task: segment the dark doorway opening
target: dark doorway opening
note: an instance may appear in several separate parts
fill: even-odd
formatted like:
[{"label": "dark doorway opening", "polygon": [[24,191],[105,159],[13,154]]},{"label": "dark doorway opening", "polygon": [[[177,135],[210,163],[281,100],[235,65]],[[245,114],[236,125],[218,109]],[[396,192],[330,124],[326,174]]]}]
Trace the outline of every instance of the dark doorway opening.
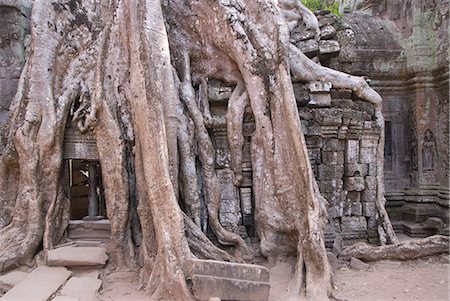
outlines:
[{"label": "dark doorway opening", "polygon": [[106,210],[101,173],[101,168],[99,162],[94,160],[83,160],[67,159],[65,162],[65,187],[66,195],[68,195],[71,203],[71,220],[97,220],[106,218]]}]

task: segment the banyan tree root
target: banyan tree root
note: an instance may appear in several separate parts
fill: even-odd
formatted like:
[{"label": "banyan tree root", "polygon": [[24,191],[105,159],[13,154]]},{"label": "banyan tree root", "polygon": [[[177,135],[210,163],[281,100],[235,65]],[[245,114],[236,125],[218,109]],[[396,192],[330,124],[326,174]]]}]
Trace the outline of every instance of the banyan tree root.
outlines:
[{"label": "banyan tree root", "polygon": [[346,248],[339,254],[339,259],[348,260],[353,257],[366,261],[389,260],[408,260],[447,253],[449,253],[449,236],[435,235],[423,239],[411,240],[394,244],[382,246],[375,246],[364,243],[359,243]]},{"label": "banyan tree root", "polygon": [[190,116],[194,123],[196,130],[196,135],[199,145],[199,158],[201,163],[204,180],[204,186],[206,202],[210,224],[220,243],[226,245],[233,245],[238,247],[238,252],[243,256],[249,256],[250,252],[243,239],[238,235],[224,229],[219,220],[220,201],[220,185],[215,170],[215,152],[208,132],[205,123],[203,115],[197,105],[195,99],[195,94],[191,80],[190,57],[186,52],[184,59],[182,68],[183,76],[180,88],[180,97],[186,106]]}]

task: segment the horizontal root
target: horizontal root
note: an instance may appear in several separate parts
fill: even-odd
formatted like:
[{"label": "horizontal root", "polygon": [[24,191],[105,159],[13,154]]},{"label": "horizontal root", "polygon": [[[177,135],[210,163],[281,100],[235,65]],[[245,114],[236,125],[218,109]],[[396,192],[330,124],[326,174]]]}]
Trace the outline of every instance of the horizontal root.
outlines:
[{"label": "horizontal root", "polygon": [[382,246],[374,246],[364,243],[355,244],[343,250],[339,256],[340,259],[348,260],[352,257],[367,261],[388,260],[408,260],[440,254],[449,252],[449,237],[440,235],[435,235],[422,239],[405,241],[400,243]]}]

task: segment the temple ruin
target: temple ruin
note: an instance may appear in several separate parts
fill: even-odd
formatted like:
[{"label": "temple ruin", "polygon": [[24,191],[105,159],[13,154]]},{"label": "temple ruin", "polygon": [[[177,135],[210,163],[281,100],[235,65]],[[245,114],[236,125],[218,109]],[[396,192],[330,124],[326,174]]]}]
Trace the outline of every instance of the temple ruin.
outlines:
[{"label": "temple ruin", "polygon": [[[383,97],[384,129],[378,124],[375,105],[359,98],[353,90],[334,87],[332,82],[318,80],[306,82],[294,79],[292,83],[312,170],[321,194],[327,201],[328,223],[324,229],[325,245],[330,251],[338,237],[344,247],[360,242],[380,243],[379,222],[376,199],[380,191],[378,179],[384,177],[384,195],[386,208],[396,232],[415,237],[426,237],[437,234],[448,236],[450,196],[449,177],[449,72],[448,51],[449,1],[371,1],[341,1],[342,16],[337,16],[328,11],[315,12],[321,29],[319,38],[310,32],[304,22],[290,29],[290,42],[303,52],[307,57],[323,66],[366,78],[371,87]],[[220,224],[227,230],[240,236],[247,245],[257,244],[259,240],[255,224],[255,193],[253,175],[251,140],[255,130],[255,118],[248,104],[243,114],[243,141],[241,166],[242,178],[237,187],[227,132],[227,108],[235,86],[218,79],[209,79],[207,85],[194,86],[194,92],[206,94],[207,105],[201,108],[210,119],[206,125],[215,153],[214,169],[220,184]],[[107,216],[107,203],[103,180],[105,170],[102,166],[94,131],[90,129],[81,130],[77,123],[89,113],[90,102],[78,99],[94,91],[84,91],[72,105],[65,128],[62,146],[61,180],[64,194],[70,201],[70,221],[65,229],[60,229],[68,239],[97,239],[108,241],[111,229]],[[30,53],[32,0],[0,0],[0,156],[7,145],[7,126],[22,70]],[[209,222],[205,196],[201,193],[198,221],[203,232],[212,242],[218,242]],[[10,208],[14,203],[0,203],[0,230],[12,217],[1,214],[2,208]],[[377,157],[380,141],[384,141],[384,162],[378,162]],[[198,154],[200,146],[196,143],[190,146],[193,153]],[[182,187],[176,192],[183,201],[185,197]],[[127,152],[132,148],[130,141],[125,139]],[[199,186],[205,185],[199,173]],[[197,167],[203,164],[197,160]],[[130,193],[129,198],[137,197]]]}]

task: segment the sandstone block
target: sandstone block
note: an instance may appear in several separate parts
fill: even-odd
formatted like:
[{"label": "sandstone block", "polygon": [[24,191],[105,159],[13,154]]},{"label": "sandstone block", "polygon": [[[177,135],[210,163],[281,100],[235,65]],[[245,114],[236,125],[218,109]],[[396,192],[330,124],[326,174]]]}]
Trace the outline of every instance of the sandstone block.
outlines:
[{"label": "sandstone block", "polygon": [[361,148],[360,151],[360,163],[376,163],[377,157],[377,148]]},{"label": "sandstone block", "polygon": [[363,202],[362,205],[362,214],[367,217],[371,217],[375,216],[376,212],[376,204],[373,202]]},{"label": "sandstone block", "polygon": [[319,43],[319,50],[320,54],[324,54],[328,55],[333,54],[337,54],[340,50],[341,49],[339,43],[335,40],[320,40]]},{"label": "sandstone block", "polygon": [[307,29],[306,26],[301,26],[304,24],[302,24],[293,29],[290,36],[291,40],[295,43],[295,42],[313,39],[315,37],[315,33],[314,30],[310,29]]},{"label": "sandstone block", "polygon": [[192,289],[194,297],[199,301],[208,300],[213,296],[222,300],[249,301],[266,301],[268,298],[270,288],[270,284],[265,282],[247,281],[225,278],[214,277],[201,275],[192,275]]},{"label": "sandstone block", "polygon": [[308,84],[309,91],[313,93],[330,92],[332,86],[331,82],[325,82],[317,81],[313,81]]},{"label": "sandstone block", "polygon": [[363,191],[365,188],[365,182],[363,177],[349,177],[345,178],[345,189],[348,191]]},{"label": "sandstone block", "polygon": [[341,218],[341,225],[342,231],[363,231],[367,230],[367,222],[365,217],[359,216],[358,217],[354,216],[348,217],[345,216]]},{"label": "sandstone block", "polygon": [[344,169],[343,165],[321,164],[319,167],[319,178],[321,181],[324,180],[328,180],[339,179],[343,177],[344,173]]},{"label": "sandstone block", "polygon": [[352,91],[348,89],[331,89],[331,93],[332,99],[349,100],[351,100],[352,96]]},{"label": "sandstone block", "polygon": [[349,177],[358,176],[364,177],[368,175],[368,164],[345,164],[345,175]]},{"label": "sandstone block", "polygon": [[71,275],[72,273],[64,267],[52,267],[42,266],[37,268],[32,272],[23,280],[6,293],[1,299],[5,301],[31,300],[36,301],[47,301]]},{"label": "sandstone block", "polygon": [[0,289],[7,291],[14,287],[16,285],[23,280],[28,276],[28,273],[17,270],[13,270],[1,276],[0,277]]},{"label": "sandstone block", "polygon": [[340,179],[332,179],[330,180],[321,180],[319,184],[319,189],[321,193],[330,193],[338,191],[342,191],[343,187],[343,181]]},{"label": "sandstone block", "polygon": [[331,97],[329,93],[311,93],[310,96],[309,100],[308,105],[316,107],[330,107],[331,105]]},{"label": "sandstone block", "polygon": [[316,56],[319,52],[319,46],[318,42],[313,39],[308,39],[310,40],[299,41],[296,45],[303,53],[309,57],[311,57]]},{"label": "sandstone block", "polygon": [[326,164],[332,164],[343,165],[344,163],[344,152],[340,151],[323,151],[322,154],[322,162]]},{"label": "sandstone block", "polygon": [[202,275],[207,276],[219,277],[243,280],[261,282],[269,282],[269,270],[266,268],[258,265],[250,264],[243,264],[233,263],[211,260],[206,260],[196,259],[192,261],[192,274]]},{"label": "sandstone block", "polygon": [[345,151],[345,155],[346,163],[350,164],[354,164],[358,163],[359,159],[359,141],[357,140],[347,140],[346,143]]},{"label": "sandstone block", "polygon": [[359,202],[355,203],[353,203],[352,206],[352,215],[357,216],[361,216],[362,214],[362,204]]},{"label": "sandstone block", "polygon": [[250,188],[240,188],[241,202],[242,213],[248,215],[252,214],[252,189]]},{"label": "sandstone block", "polygon": [[85,277],[72,277],[62,289],[61,292],[61,296],[74,297],[81,301],[90,301],[95,300],[95,295],[99,290],[102,284],[102,280]]},{"label": "sandstone block", "polygon": [[332,138],[328,139],[326,139],[323,146],[323,151],[344,151],[345,149],[345,141],[340,139]]},{"label": "sandstone block", "polygon": [[48,253],[47,264],[51,266],[68,266],[72,267],[89,266],[104,266],[108,258],[106,253],[106,249],[102,247],[74,247],[70,246],[51,250]]},{"label": "sandstone block", "polygon": [[350,267],[355,270],[365,270],[369,269],[370,266],[362,261],[356,258],[352,257],[350,261]]},{"label": "sandstone block", "polygon": [[336,35],[336,31],[335,27],[330,24],[328,24],[321,28],[320,34],[320,38],[324,40],[330,39],[334,37]]}]

